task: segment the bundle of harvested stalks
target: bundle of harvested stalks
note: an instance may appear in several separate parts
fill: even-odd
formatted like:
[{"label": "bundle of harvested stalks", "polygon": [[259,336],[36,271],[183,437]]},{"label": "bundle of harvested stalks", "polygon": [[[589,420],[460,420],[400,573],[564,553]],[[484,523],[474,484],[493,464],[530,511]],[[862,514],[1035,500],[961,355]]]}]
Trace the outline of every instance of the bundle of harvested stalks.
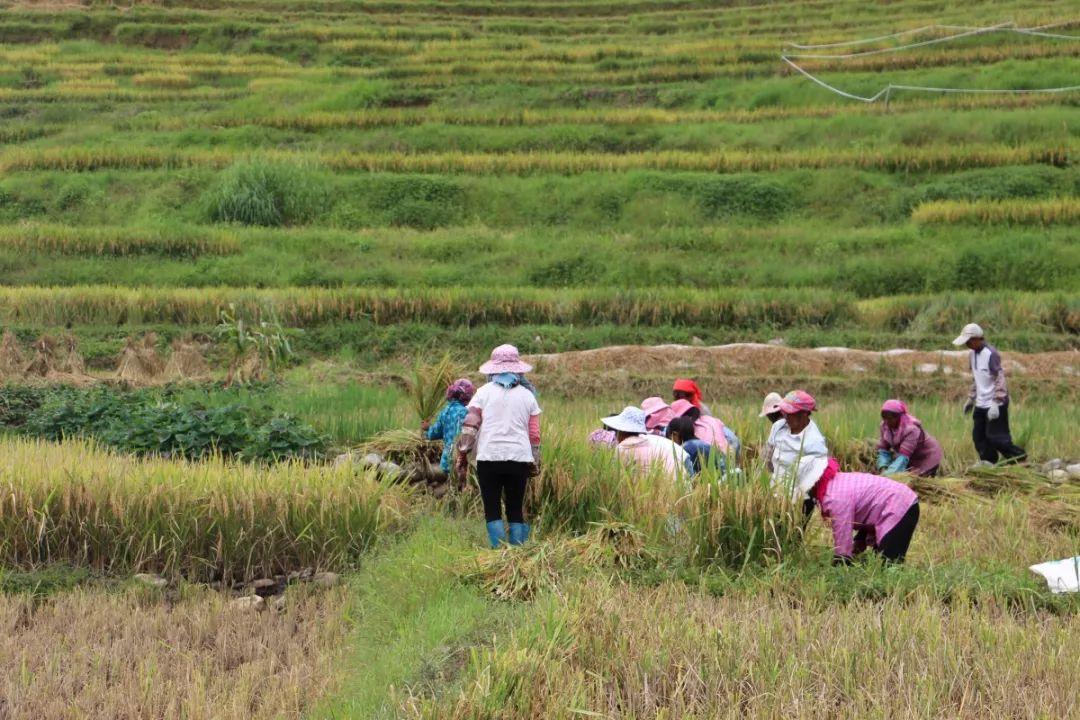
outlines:
[{"label": "bundle of harvested stalks", "polygon": [[440,444],[428,440],[418,431],[406,429],[392,429],[375,434],[367,441],[361,445],[361,451],[375,453],[401,464],[414,463],[419,465],[437,459],[441,448]]},{"label": "bundle of harvested stalks", "polygon": [[1030,510],[1034,519],[1049,530],[1080,533],[1080,503],[1060,500],[1033,502]]},{"label": "bundle of harvested stalks", "polygon": [[515,601],[528,601],[545,591],[553,591],[557,589],[560,575],[559,566],[565,563],[566,547],[550,541],[546,541],[519,547],[509,547],[496,551],[483,551],[461,565],[458,569],[458,575],[464,581],[477,585],[498,600]]},{"label": "bundle of harvested stalks", "polygon": [[1006,465],[971,469],[968,485],[972,490],[989,494],[996,494],[1004,492],[1023,493],[1031,493],[1046,483],[1046,480],[1038,475],[1033,471],[1018,465]]},{"label": "bundle of harvested stalks", "polygon": [[567,543],[568,550],[573,553],[572,562],[589,567],[610,567],[631,568],[646,560],[649,556],[645,535],[631,524],[615,521],[596,523],[593,528],[586,533],[571,539]]},{"label": "bundle of harvested stalks", "polygon": [[415,363],[407,380],[408,393],[418,416],[421,421],[431,421],[439,410],[445,399],[446,389],[458,374],[458,367],[447,352],[438,362],[431,364]]},{"label": "bundle of harvested stalks", "polygon": [[17,338],[9,329],[5,329],[0,344],[0,381],[19,380],[23,375],[26,364],[25,358]]},{"label": "bundle of harvested stalks", "polygon": [[963,480],[952,478],[929,478],[917,476],[907,476],[908,485],[919,497],[921,501],[940,504],[954,502],[963,499],[974,499],[979,497],[969,490]]},{"label": "bundle of harvested stalks", "polygon": [[210,373],[210,369],[204,357],[201,346],[190,337],[184,339],[178,338],[174,339],[170,356],[164,370],[164,375],[167,380],[177,382],[198,380],[207,378]]},{"label": "bundle of harvested stalks", "polygon": [[118,380],[133,386],[148,386],[160,382],[164,366],[157,354],[155,349],[156,335],[148,332],[141,340],[137,340],[133,337],[128,337],[120,354],[116,376]]},{"label": "bundle of harvested stalks", "polygon": [[35,355],[23,370],[26,375],[44,378],[53,373],[57,372],[57,340],[50,336],[42,336],[31,345]]}]

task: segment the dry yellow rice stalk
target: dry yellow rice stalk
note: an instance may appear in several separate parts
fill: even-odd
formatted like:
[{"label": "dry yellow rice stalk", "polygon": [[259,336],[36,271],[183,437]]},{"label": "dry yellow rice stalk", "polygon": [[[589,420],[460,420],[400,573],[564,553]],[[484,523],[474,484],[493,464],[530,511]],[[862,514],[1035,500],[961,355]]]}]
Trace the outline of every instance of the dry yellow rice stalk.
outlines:
[{"label": "dry yellow rice stalk", "polygon": [[929,478],[917,476],[907,476],[908,486],[918,495],[920,499],[930,503],[944,504],[964,500],[978,499],[978,495],[969,490],[963,480],[952,478]]},{"label": "dry yellow rice stalk", "polygon": [[172,344],[172,351],[164,370],[165,380],[174,381],[188,381],[204,379],[210,376],[210,369],[204,357],[201,346],[192,339],[184,339],[176,338]]},{"label": "dry yellow rice stalk", "polygon": [[147,333],[140,341],[132,337],[127,338],[120,355],[116,375],[117,379],[133,386],[144,386],[156,384],[162,380],[164,365],[155,350],[156,334]]},{"label": "dry yellow rice stalk", "polygon": [[23,375],[26,362],[25,358],[17,338],[9,329],[5,329],[0,344],[0,381],[5,381],[21,379]]},{"label": "dry yellow rice stalk", "polygon": [[450,355],[446,353],[434,364],[416,364],[412,369],[411,374],[407,381],[409,395],[420,421],[432,421],[444,402],[446,389],[457,376],[458,370]]}]

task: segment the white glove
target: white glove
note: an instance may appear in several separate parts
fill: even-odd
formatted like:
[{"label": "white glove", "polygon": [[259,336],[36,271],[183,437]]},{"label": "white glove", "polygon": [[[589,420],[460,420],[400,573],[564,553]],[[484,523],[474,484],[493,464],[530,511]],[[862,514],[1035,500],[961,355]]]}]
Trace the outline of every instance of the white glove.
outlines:
[{"label": "white glove", "polygon": [[988,410],[987,415],[988,420],[992,421],[997,420],[1000,416],[1000,408],[998,404],[994,403],[995,404],[991,404]]}]

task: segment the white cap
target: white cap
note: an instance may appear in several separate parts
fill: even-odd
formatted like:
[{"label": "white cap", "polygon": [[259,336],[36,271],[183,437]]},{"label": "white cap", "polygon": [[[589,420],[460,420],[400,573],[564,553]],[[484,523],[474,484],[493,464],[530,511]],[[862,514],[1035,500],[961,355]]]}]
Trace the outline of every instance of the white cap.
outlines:
[{"label": "white cap", "polygon": [[965,325],[961,333],[953,342],[954,345],[959,346],[965,345],[971,338],[983,338],[984,334],[983,330],[978,324],[970,323]]},{"label": "white cap", "polygon": [[770,392],[764,399],[762,410],[758,417],[765,417],[770,414],[780,412],[780,405],[784,398],[778,393],[774,392]]}]

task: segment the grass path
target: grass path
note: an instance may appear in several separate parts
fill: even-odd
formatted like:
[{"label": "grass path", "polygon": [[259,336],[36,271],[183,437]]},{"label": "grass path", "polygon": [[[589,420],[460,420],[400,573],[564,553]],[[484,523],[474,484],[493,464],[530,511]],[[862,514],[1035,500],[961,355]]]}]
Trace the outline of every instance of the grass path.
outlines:
[{"label": "grass path", "polygon": [[509,625],[526,610],[526,606],[493,603],[458,581],[451,568],[454,561],[480,545],[479,522],[435,516],[425,517],[415,531],[377,556],[351,581],[358,596],[353,609],[356,629],[351,653],[346,656],[345,681],[339,692],[322,702],[308,717],[322,720],[352,718],[394,718],[402,693],[429,695],[447,690],[468,658],[468,648],[484,642]]}]

